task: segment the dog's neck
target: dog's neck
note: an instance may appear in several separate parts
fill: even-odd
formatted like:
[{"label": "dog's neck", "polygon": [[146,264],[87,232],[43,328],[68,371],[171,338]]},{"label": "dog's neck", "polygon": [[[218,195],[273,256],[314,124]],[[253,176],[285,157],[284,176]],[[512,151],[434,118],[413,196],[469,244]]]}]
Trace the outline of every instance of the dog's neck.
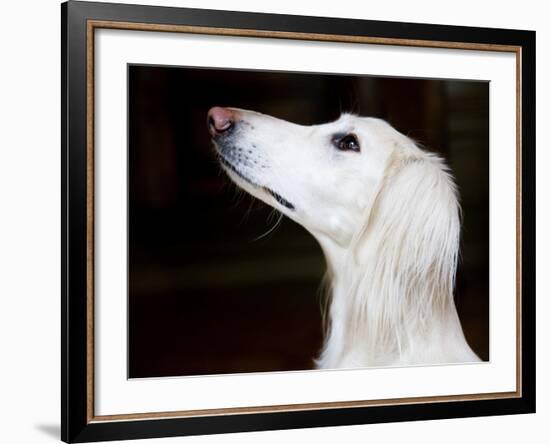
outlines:
[{"label": "dog's neck", "polygon": [[[425,282],[401,282],[402,276],[392,276],[393,280],[388,279],[387,267],[378,263],[377,253],[384,245],[377,245],[376,238],[365,249],[368,253],[362,257],[352,256],[347,249],[326,238],[318,238],[326,257],[330,287],[327,335],[322,353],[317,362],[319,368],[347,368],[359,367],[477,361],[477,357],[471,350],[464,337],[452,296],[452,290],[438,289],[446,294],[432,295],[421,294],[429,290]],[[428,302],[430,306],[419,306]],[[405,291],[414,293],[405,295]]]}]

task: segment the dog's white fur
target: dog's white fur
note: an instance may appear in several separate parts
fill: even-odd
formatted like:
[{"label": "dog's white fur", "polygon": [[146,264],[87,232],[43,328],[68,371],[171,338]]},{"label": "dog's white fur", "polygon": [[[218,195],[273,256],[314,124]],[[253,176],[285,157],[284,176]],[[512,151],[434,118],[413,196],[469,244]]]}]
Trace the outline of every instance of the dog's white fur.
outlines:
[{"label": "dog's white fur", "polygon": [[[340,368],[470,362],[480,360],[466,342],[455,307],[453,293],[460,238],[460,212],[457,190],[449,170],[440,157],[421,149],[411,140],[382,120],[344,114],[336,122],[312,126],[302,126],[251,111],[232,109],[237,119],[230,134],[214,141],[228,174],[241,188],[275,208],[306,228],[318,241],[326,257],[330,296],[328,327],[323,350],[317,361],[318,368]],[[354,134],[359,141],[360,152],[340,151],[334,145],[334,134]],[[290,204],[284,206],[274,193]]]}]

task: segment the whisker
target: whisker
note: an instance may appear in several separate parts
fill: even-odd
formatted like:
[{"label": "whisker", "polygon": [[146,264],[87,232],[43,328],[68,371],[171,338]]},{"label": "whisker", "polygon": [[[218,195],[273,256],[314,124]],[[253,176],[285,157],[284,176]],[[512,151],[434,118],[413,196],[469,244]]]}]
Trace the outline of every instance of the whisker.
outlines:
[{"label": "whisker", "polygon": [[279,213],[276,209],[275,211],[280,214],[277,220],[273,226],[264,233],[261,235],[253,239],[252,242],[257,241],[267,236],[275,230],[280,224],[284,216],[284,214],[283,213]]},{"label": "whisker", "polygon": [[245,211],[240,223],[243,224],[247,222],[249,218],[256,200],[255,198],[251,198],[247,210]]}]

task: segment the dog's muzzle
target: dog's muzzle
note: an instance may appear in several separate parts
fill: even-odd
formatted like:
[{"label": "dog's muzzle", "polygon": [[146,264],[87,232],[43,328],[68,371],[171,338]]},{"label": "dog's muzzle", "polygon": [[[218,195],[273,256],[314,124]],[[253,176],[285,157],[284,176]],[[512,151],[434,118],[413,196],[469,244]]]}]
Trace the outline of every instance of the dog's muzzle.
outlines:
[{"label": "dog's muzzle", "polygon": [[246,182],[258,188],[262,189],[270,195],[281,205],[290,210],[295,210],[295,206],[290,202],[272,189],[258,183],[245,171],[253,165],[246,155],[242,153],[243,149],[235,145],[234,135],[236,127],[240,117],[239,111],[221,107],[213,107],[208,111],[207,118],[207,124],[208,130],[217,148],[220,161],[224,167],[232,172]]}]

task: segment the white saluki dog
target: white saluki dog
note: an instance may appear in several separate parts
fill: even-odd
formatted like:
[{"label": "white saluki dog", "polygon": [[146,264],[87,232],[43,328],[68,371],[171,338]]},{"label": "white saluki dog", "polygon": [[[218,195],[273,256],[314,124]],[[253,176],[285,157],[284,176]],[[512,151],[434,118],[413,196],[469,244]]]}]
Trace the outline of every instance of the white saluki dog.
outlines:
[{"label": "white saluki dog", "polygon": [[326,257],[331,293],[328,328],[322,353],[317,361],[318,368],[338,368],[472,362],[480,360],[466,342],[457,313],[453,297],[460,233],[460,211],[456,187],[449,171],[441,158],[422,149],[383,120],[344,114],[336,122],[312,126],[302,126],[255,112],[232,108],[213,107],[208,114],[208,126],[222,165],[230,177],[239,187],[278,210],[307,229],[318,241]]}]

